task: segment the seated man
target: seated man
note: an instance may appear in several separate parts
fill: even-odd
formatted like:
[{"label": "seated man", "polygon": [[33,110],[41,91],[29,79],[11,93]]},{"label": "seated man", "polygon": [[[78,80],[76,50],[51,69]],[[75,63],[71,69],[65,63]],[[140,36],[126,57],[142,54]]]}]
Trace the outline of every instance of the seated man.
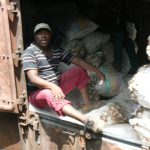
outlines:
[{"label": "seated man", "polygon": [[[66,94],[67,94],[76,87],[80,90],[83,100],[84,105],[83,110],[91,110],[91,108],[95,108],[100,106],[99,103],[90,103],[89,96],[87,90],[87,85],[90,79],[87,74],[86,70],[93,72],[95,72],[98,77],[100,81],[104,82],[105,78],[102,72],[96,68],[87,63],[81,59],[78,58],[68,51],[60,48],[53,49],[50,44],[52,36],[52,31],[48,24],[40,23],[35,26],[34,33],[34,37],[35,41],[23,52],[22,59],[23,67],[27,77],[28,85],[29,102],[36,106],[36,107],[43,108],[49,107],[47,108],[53,109],[60,115],[67,115],[76,119],[86,124],[91,125],[91,123],[85,115],[81,113],[71,106],[71,102],[65,98]],[[66,72],[61,75],[59,74],[58,69],[59,62],[63,62],[67,64],[72,63],[77,66]]]}]

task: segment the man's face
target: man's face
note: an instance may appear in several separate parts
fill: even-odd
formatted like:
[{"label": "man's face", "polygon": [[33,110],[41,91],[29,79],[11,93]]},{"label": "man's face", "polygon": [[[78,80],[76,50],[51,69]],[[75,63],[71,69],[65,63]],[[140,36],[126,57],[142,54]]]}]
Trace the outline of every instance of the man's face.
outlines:
[{"label": "man's face", "polygon": [[43,29],[40,30],[35,33],[35,41],[38,46],[42,48],[47,48],[50,43],[51,39],[51,32],[47,30]]}]

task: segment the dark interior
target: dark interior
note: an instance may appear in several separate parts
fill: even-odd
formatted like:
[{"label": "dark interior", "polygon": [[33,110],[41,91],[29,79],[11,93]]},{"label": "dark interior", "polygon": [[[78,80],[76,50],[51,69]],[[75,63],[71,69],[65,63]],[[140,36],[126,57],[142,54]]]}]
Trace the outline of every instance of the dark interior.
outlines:
[{"label": "dark interior", "polygon": [[149,26],[150,28],[150,19],[149,21],[150,15],[150,1],[148,0],[42,0],[22,0],[20,1],[21,5],[21,13],[22,15],[23,29],[24,47],[26,48],[33,39],[33,30],[35,25],[40,22],[44,22],[49,23],[53,31],[53,39],[55,43],[60,44],[61,41],[63,36],[60,30],[62,23],[65,25],[65,21],[63,22],[63,17],[66,16],[70,16],[74,15],[81,14],[88,17],[90,19],[99,25],[103,23],[103,19],[104,19],[111,14],[114,10],[121,9],[121,11],[126,13],[126,17],[127,19],[135,24],[137,31],[137,36],[136,40],[138,47],[138,57],[141,65],[148,63],[147,57],[145,51],[146,46],[147,42],[147,38],[150,33]]}]

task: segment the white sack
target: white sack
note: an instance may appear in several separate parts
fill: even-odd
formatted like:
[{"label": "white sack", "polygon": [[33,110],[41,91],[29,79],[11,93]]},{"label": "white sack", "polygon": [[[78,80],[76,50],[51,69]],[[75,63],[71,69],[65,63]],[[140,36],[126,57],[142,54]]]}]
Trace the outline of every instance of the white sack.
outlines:
[{"label": "white sack", "polygon": [[99,68],[101,64],[103,61],[103,55],[101,51],[100,51],[98,52],[97,52],[90,54],[87,56],[86,56],[85,60],[89,63],[97,68]]},{"label": "white sack", "polygon": [[104,44],[108,42],[110,40],[110,36],[107,34],[101,33],[94,31],[96,32],[92,32],[85,37],[84,36],[83,41],[87,50],[89,54],[94,53],[100,50]]},{"label": "white sack", "polygon": [[70,41],[76,39],[80,39],[87,35],[88,34],[96,30],[96,29],[100,26],[98,25],[91,20],[86,17],[82,16],[71,16],[67,18],[66,17],[64,21],[65,21],[64,27],[63,26],[62,29],[63,30],[63,27],[64,29],[64,31],[61,32],[66,32],[64,33],[67,41]]},{"label": "white sack", "polygon": [[104,63],[100,68],[100,69],[104,74],[106,79],[104,83],[100,85],[98,80],[95,87],[95,88],[101,96],[110,97],[114,96],[118,94],[123,90],[124,86],[124,81],[121,74],[120,74],[114,69],[112,65],[108,63]]},{"label": "white sack", "polygon": [[62,46],[63,48],[70,51],[76,55],[81,58],[83,58],[87,55],[87,51],[83,42],[78,40],[72,40],[72,41],[64,43]]}]

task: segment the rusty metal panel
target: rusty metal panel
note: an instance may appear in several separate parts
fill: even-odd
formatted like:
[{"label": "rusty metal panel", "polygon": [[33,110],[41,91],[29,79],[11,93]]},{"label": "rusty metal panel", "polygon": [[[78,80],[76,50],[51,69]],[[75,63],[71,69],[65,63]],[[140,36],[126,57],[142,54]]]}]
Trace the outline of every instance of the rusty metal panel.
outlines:
[{"label": "rusty metal panel", "polygon": [[22,70],[21,59],[21,55],[24,48],[23,45],[23,41],[22,22],[21,17],[20,4],[20,0],[9,0],[9,5],[7,5],[8,13],[9,24],[10,32],[11,46],[13,55],[14,71],[15,75],[16,91],[16,95],[18,100],[19,105],[26,105],[27,107],[27,101],[26,84],[25,75],[23,69]]},{"label": "rusty metal panel", "polygon": [[14,73],[12,56],[11,49],[10,36],[9,29],[8,16],[6,4],[4,0],[1,0],[0,3],[0,40],[0,77],[0,109],[3,110],[14,111],[15,107],[14,108],[14,104],[16,97],[15,85],[14,78]]},{"label": "rusty metal panel", "polygon": [[24,130],[24,135],[25,139],[23,141],[22,146],[22,150],[34,150],[32,149],[41,150],[100,150],[99,147],[101,145],[94,143],[98,141],[94,141],[92,144],[89,140],[88,142],[88,146],[87,143],[85,136],[83,136],[76,132],[67,128],[67,126],[63,125],[61,125],[61,127],[56,126],[59,125],[51,122],[51,121],[44,119],[40,119],[39,127],[39,131],[37,132],[38,131],[33,129],[35,128],[31,126],[29,126],[27,130]]},{"label": "rusty metal panel", "polygon": [[10,114],[11,113],[6,113],[2,112],[4,113],[0,113],[0,120],[2,120],[0,124],[0,150],[21,150],[21,144],[20,140],[18,127],[17,122],[17,115],[12,113]]},{"label": "rusty metal panel", "polygon": [[19,100],[26,88],[25,86],[25,82],[24,75],[21,69],[20,59],[21,53],[21,49],[23,49],[21,21],[20,11],[18,5],[19,7],[19,1],[0,0],[0,51],[0,111],[7,111],[11,112],[18,113],[17,105]]},{"label": "rusty metal panel", "polygon": [[[42,119],[41,122],[40,132],[39,141],[40,149],[49,150],[49,149],[56,150],[86,150],[86,143],[85,138],[81,136],[75,132],[65,128],[65,126],[61,128],[54,125],[54,126],[48,121],[44,119]],[[33,139],[31,140],[30,138],[30,141],[34,141]],[[93,150],[92,148],[91,150]]]}]

